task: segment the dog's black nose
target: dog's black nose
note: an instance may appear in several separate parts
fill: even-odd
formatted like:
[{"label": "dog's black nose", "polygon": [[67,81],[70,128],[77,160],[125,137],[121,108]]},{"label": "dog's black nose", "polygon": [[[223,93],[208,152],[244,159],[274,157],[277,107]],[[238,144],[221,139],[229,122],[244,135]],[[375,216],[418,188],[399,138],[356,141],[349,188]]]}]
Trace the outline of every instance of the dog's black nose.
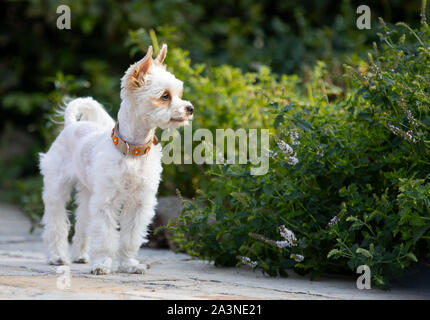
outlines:
[{"label": "dog's black nose", "polygon": [[192,105],[187,105],[189,106],[185,106],[187,107],[185,108],[188,114],[191,115],[193,114],[194,108]]}]

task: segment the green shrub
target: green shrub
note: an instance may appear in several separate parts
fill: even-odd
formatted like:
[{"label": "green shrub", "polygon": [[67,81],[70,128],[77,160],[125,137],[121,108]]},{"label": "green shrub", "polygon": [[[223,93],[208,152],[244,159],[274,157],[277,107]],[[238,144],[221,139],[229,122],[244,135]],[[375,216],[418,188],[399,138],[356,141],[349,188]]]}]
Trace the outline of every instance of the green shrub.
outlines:
[{"label": "green shrub", "polygon": [[344,98],[329,102],[324,75],[324,66],[320,64],[315,71],[307,95],[291,98],[277,99],[278,95],[266,92],[269,101],[261,112],[270,112],[275,132],[272,144],[270,170],[266,176],[250,176],[248,165],[214,165],[208,173],[211,177],[210,183],[200,191],[199,196],[194,201],[185,201],[185,211],[171,226],[180,249],[196,256],[214,261],[216,265],[248,264],[270,275],[287,275],[287,269],[291,268],[302,274],[311,272],[314,277],[324,272],[353,273],[359,265],[366,264],[371,268],[373,285],[386,288],[392,279],[403,273],[413,263],[427,256],[430,251],[429,168],[428,154],[430,73],[429,68],[430,28],[423,22],[421,29],[415,31],[402,24],[389,31],[384,24],[380,48],[361,71],[350,70],[349,77],[352,87]]}]

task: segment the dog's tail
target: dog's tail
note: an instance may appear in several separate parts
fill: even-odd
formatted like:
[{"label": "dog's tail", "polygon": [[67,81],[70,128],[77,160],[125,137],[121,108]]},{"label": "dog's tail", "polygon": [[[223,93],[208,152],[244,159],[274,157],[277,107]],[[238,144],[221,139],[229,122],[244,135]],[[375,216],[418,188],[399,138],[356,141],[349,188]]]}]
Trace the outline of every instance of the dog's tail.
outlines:
[{"label": "dog's tail", "polygon": [[115,125],[114,120],[110,116],[105,110],[102,105],[90,97],[84,98],[78,98],[71,101],[64,107],[57,110],[57,115],[64,115],[64,125],[67,126],[78,121],[89,121],[97,123],[104,127],[111,128]]}]

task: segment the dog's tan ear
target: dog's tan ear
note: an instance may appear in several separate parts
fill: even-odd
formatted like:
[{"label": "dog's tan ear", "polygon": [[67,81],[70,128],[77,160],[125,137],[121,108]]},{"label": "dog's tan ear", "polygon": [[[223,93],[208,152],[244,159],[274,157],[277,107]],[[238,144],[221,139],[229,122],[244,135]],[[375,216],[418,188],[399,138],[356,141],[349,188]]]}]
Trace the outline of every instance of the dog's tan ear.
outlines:
[{"label": "dog's tan ear", "polygon": [[145,56],[137,66],[133,72],[132,76],[131,77],[131,81],[132,85],[139,87],[143,85],[144,79],[144,75],[147,73],[153,62],[152,53],[153,55],[153,50],[152,46],[149,46],[147,52]]},{"label": "dog's tan ear", "polygon": [[165,44],[163,44],[161,49],[156,59],[156,61],[157,63],[162,64],[166,57],[167,51],[167,45]]}]

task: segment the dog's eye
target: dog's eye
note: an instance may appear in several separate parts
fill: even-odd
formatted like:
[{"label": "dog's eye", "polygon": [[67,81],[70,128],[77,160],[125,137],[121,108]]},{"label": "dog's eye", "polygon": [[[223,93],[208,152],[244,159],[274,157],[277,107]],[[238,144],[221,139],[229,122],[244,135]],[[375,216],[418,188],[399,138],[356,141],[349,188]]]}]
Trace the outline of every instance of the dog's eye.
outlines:
[{"label": "dog's eye", "polygon": [[168,93],[164,93],[161,98],[166,101],[170,99],[170,94]]}]

